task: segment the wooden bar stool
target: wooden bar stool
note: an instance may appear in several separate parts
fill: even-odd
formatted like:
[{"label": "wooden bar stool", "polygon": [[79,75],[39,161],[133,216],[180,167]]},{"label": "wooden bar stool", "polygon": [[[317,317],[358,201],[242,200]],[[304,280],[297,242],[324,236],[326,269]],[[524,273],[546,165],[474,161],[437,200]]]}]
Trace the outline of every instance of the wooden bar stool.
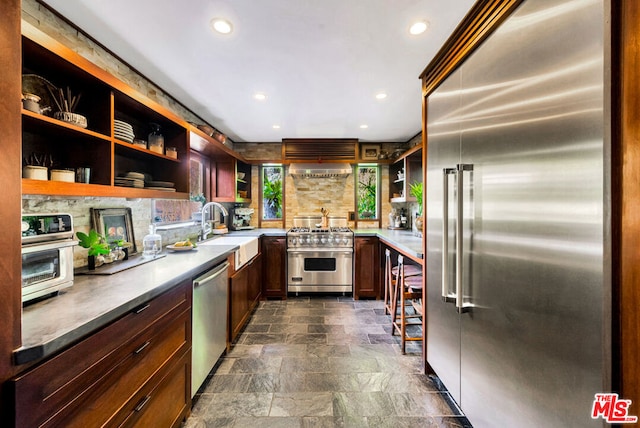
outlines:
[{"label": "wooden bar stool", "polygon": [[392,322],[392,336],[397,332],[401,335],[401,348],[402,354],[406,354],[406,341],[421,341],[423,337],[412,337],[407,335],[407,326],[416,325],[422,325],[422,319],[423,313],[421,300],[422,296],[423,280],[423,275],[416,275],[409,277],[405,276],[404,256],[398,255],[398,276],[395,281],[391,312]]},{"label": "wooden bar stool", "polygon": [[[387,248],[385,251],[384,285],[384,300],[385,314],[391,314],[394,288],[396,279],[398,275],[398,266],[391,266],[391,251]],[[422,274],[422,268],[418,266],[410,264],[404,265],[404,277],[421,276]]]},{"label": "wooden bar stool", "polygon": [[395,284],[394,275],[392,274],[391,259],[391,253],[389,249],[385,249],[385,258],[384,281],[384,300],[385,314],[391,314],[393,303],[393,295]]},{"label": "wooden bar stool", "polygon": [[[422,267],[414,265],[415,264],[405,264],[404,267],[404,276],[407,277],[417,276],[422,275]],[[395,277],[399,276],[398,275],[398,266],[394,266],[392,269],[392,275]]]}]

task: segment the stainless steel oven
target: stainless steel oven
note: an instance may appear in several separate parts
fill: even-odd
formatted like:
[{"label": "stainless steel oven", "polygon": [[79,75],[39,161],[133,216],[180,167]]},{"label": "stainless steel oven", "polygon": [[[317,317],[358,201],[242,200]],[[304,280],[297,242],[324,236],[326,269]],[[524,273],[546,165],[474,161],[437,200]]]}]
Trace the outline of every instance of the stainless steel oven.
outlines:
[{"label": "stainless steel oven", "polygon": [[22,215],[22,302],[28,302],[34,299],[54,294],[60,290],[72,285],[74,276],[73,267],[73,248],[78,242],[72,239],[73,229],[71,216],[67,214]]},{"label": "stainless steel oven", "polygon": [[346,218],[334,218],[332,223],[343,222],[346,226],[333,226],[322,228],[314,227],[321,222],[321,217],[294,217],[294,227],[287,232],[287,288],[289,293],[328,292],[353,293],[353,232],[346,225]]}]

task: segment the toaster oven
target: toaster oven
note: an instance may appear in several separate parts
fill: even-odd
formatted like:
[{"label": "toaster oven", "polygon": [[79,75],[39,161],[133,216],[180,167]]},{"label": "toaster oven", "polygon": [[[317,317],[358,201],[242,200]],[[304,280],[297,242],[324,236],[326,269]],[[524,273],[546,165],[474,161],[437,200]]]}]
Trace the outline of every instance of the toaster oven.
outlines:
[{"label": "toaster oven", "polygon": [[68,214],[35,214],[22,216],[22,303],[28,302],[34,299],[57,294],[63,288],[70,287],[73,283],[73,248],[77,243],[73,238],[72,217]]}]

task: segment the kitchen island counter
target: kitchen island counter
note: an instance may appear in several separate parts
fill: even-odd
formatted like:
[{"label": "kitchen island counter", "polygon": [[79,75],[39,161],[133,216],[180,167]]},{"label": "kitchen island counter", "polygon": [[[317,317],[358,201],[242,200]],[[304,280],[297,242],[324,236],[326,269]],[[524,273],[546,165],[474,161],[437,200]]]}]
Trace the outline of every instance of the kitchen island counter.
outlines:
[{"label": "kitchen island counter", "polygon": [[376,236],[381,240],[381,242],[397,250],[418,263],[423,264],[423,245],[421,237],[414,236],[412,231],[408,230],[373,229],[355,229],[354,231],[355,237]]},{"label": "kitchen island counter", "polygon": [[107,325],[142,304],[224,261],[239,246],[202,246],[192,251],[169,253],[164,257],[112,275],[75,275],[73,286],[61,291],[58,295],[23,308],[22,321],[22,346],[13,352],[15,364],[22,364],[44,358],[57,352],[87,335]]}]

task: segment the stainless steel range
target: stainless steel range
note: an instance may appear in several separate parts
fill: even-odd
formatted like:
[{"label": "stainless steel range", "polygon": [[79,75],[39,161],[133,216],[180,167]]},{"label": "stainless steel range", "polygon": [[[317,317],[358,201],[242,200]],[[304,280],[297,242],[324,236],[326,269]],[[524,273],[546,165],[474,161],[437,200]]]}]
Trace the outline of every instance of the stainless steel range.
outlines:
[{"label": "stainless steel range", "polygon": [[328,217],[328,227],[321,229],[322,216],[295,216],[294,225],[287,233],[287,287],[289,293],[312,292],[340,292],[345,294],[353,292],[353,231],[347,227],[347,217]]}]

